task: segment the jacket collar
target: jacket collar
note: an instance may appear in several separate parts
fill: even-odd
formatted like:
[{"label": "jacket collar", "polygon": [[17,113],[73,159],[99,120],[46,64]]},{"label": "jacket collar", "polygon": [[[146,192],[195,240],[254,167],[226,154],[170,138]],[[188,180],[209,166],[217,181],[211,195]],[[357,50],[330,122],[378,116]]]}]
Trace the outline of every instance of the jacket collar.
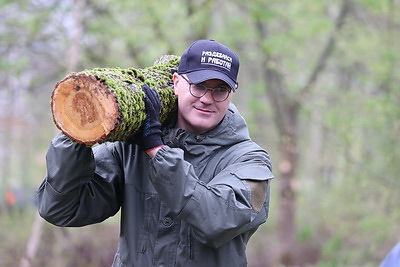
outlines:
[{"label": "jacket collar", "polygon": [[[248,129],[245,121],[234,104],[231,103],[223,120],[213,129],[203,134],[195,134],[185,130],[174,128],[168,128],[163,131],[165,145],[166,144],[175,147],[180,147],[186,151],[193,150],[195,145],[200,145],[217,148],[223,146],[229,146],[244,140],[250,139]],[[200,147],[197,149],[204,149]]]}]

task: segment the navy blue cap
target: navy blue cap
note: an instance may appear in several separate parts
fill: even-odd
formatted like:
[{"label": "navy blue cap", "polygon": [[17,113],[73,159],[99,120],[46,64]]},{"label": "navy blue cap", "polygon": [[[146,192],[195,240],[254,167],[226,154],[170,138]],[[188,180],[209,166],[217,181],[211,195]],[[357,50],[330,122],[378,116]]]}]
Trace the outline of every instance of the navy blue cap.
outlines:
[{"label": "navy blue cap", "polygon": [[235,91],[237,87],[237,79],[239,68],[239,58],[233,51],[224,45],[214,40],[198,40],[190,45],[188,49],[182,54],[178,69],[178,74],[186,74],[191,82],[197,84],[212,79],[217,79],[222,80],[225,82]]}]

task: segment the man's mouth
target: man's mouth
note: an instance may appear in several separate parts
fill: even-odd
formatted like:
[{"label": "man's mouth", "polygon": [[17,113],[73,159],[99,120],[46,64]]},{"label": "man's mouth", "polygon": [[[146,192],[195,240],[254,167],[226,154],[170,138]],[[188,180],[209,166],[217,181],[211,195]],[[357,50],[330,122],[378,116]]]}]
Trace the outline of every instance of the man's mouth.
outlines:
[{"label": "man's mouth", "polygon": [[199,111],[203,113],[213,113],[213,111],[209,109],[198,107],[193,107],[198,111]]}]

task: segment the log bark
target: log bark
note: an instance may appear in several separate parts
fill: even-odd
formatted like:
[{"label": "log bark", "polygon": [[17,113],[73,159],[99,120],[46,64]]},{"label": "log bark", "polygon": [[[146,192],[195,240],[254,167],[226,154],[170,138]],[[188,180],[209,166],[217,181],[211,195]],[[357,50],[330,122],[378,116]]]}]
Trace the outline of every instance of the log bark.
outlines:
[{"label": "log bark", "polygon": [[167,55],[160,58],[153,66],[141,69],[137,68],[124,69],[120,68],[97,68],[76,73],[72,73],[56,84],[51,97],[51,108],[54,122],[59,129],[73,141],[90,146],[94,144],[109,141],[123,141],[136,135],[140,132],[144,121],[146,117],[144,99],[145,95],[141,88],[145,84],[156,90],[161,100],[160,122],[166,124],[175,117],[177,108],[177,100],[173,88],[172,75],[177,69],[180,57]]}]

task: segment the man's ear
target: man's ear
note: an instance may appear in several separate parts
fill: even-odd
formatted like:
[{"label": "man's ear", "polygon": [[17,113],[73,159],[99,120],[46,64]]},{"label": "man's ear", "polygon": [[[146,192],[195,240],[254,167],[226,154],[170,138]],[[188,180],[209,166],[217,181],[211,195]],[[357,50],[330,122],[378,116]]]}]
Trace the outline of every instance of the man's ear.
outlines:
[{"label": "man's ear", "polygon": [[174,90],[175,95],[178,95],[178,86],[179,76],[177,72],[176,71],[173,75],[172,80],[173,80]]}]

